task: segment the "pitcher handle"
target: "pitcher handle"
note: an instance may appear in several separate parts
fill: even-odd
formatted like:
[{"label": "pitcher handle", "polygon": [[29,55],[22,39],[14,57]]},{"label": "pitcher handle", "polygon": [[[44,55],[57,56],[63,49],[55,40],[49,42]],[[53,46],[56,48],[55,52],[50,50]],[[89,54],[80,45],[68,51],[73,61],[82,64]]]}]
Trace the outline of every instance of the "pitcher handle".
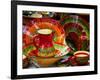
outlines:
[{"label": "pitcher handle", "polygon": [[36,47],[38,47],[40,42],[39,36],[37,35],[33,37],[33,42]]}]

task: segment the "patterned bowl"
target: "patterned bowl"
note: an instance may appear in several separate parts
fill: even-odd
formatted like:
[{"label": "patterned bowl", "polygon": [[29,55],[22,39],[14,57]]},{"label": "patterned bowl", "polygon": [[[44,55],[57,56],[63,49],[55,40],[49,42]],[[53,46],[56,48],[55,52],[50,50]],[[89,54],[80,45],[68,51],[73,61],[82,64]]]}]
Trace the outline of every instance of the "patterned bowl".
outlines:
[{"label": "patterned bowl", "polygon": [[[64,46],[56,44],[54,46],[56,50],[52,53],[50,54],[56,54],[54,56],[50,57],[49,56],[47,57],[36,56],[32,56],[30,59],[32,63],[33,63],[38,67],[46,67],[51,66],[64,57],[69,51],[69,47],[67,46],[66,46],[62,45]],[[48,53],[45,54],[48,55]]]}]

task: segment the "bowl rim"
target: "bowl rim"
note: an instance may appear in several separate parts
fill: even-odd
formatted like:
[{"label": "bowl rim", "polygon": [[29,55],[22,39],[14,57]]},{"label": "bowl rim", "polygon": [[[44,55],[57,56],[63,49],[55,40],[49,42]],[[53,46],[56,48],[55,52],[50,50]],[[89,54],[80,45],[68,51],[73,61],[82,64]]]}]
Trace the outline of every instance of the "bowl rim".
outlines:
[{"label": "bowl rim", "polygon": [[84,57],[89,57],[89,52],[87,51],[77,51],[74,53],[74,56],[76,56],[81,54],[88,55]]},{"label": "bowl rim", "polygon": [[45,57],[35,56],[31,56],[31,58],[37,58],[35,57],[39,58],[43,58],[45,59],[48,58],[46,59],[55,58],[60,58],[65,56],[66,54],[62,56],[60,56],[54,57],[56,56],[50,57]]}]

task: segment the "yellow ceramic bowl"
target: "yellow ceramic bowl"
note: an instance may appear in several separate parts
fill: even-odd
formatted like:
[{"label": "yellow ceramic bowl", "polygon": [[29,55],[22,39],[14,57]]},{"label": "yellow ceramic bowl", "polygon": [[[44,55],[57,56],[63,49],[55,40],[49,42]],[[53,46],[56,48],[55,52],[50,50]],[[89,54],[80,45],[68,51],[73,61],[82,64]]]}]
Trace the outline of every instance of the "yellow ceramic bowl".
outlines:
[{"label": "yellow ceramic bowl", "polygon": [[47,56],[42,57],[44,56],[35,56],[30,58],[32,63],[33,63],[39,66],[40,67],[46,67],[51,66],[61,59],[61,58],[67,54],[67,51],[66,54],[63,54],[58,51],[54,50],[57,52],[55,52],[55,56],[53,55],[52,57],[51,55],[47,57]]},{"label": "yellow ceramic bowl", "polygon": [[38,67],[45,67],[52,66],[54,64],[67,54],[69,52],[68,48],[69,50],[69,47],[64,45],[65,46],[59,45],[61,44],[58,44],[54,45],[54,46],[56,50],[54,52],[48,53],[44,54],[46,53],[37,53],[40,55],[34,56],[29,57],[29,58],[31,61],[31,63],[33,63]]},{"label": "yellow ceramic bowl", "polygon": [[[63,57],[62,56],[61,57],[39,57],[37,56],[37,57],[33,57],[33,58],[31,58],[31,61],[32,63],[36,64],[37,67],[39,66],[39,67],[48,67],[48,66],[51,66]],[[39,65],[37,66],[37,65]]]}]

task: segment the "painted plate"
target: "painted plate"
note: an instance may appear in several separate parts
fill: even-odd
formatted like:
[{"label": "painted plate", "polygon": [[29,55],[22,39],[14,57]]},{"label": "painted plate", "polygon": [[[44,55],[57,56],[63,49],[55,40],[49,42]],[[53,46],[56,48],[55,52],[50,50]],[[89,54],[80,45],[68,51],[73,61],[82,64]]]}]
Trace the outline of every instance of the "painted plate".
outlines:
[{"label": "painted plate", "polygon": [[28,24],[25,26],[23,26],[23,43],[28,44],[32,43],[32,40],[35,35],[36,35],[36,31],[39,29],[52,29],[54,33],[54,37],[53,41],[55,42],[62,43],[63,45],[64,41],[65,33],[64,34],[63,26],[59,23],[60,22],[53,19],[43,18],[37,18],[32,20],[31,20],[30,24],[32,25],[28,25]]}]

